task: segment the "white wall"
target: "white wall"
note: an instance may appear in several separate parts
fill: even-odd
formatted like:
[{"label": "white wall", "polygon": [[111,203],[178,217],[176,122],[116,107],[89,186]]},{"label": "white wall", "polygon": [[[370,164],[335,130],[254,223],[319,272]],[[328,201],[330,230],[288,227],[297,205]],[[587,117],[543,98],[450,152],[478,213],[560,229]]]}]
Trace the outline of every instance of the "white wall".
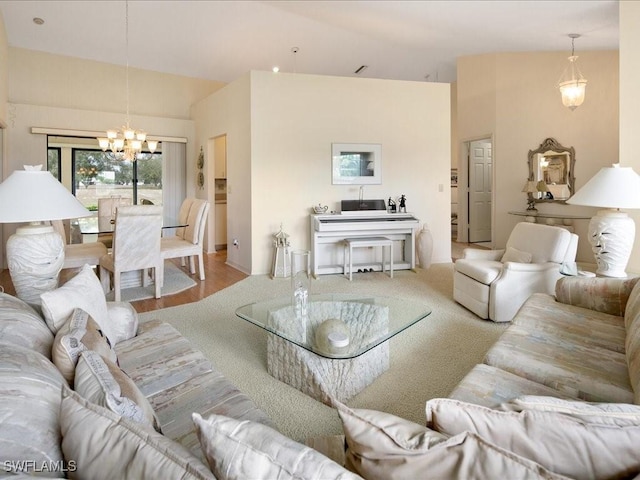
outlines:
[{"label": "white wall", "polygon": [[[229,84],[214,94],[196,104],[191,111],[196,125],[196,147],[198,151],[202,147],[206,158],[215,158],[209,150],[213,143],[208,140],[226,133],[227,147],[227,263],[246,273],[251,273],[252,258],[251,249],[251,109],[250,75],[248,74]],[[204,170],[206,181],[204,189],[197,192],[198,196],[208,199],[215,206],[214,164],[206,164]],[[210,252],[215,250],[215,208],[211,208],[208,221],[205,249]],[[233,238],[238,239],[238,247],[232,246]]]},{"label": "white wall", "polygon": [[[331,210],[339,210],[340,200],[357,198],[359,187],[331,185],[331,143],[382,143],[383,184],[364,187],[366,198],[386,198],[406,194],[408,209],[423,222],[428,223],[434,236],[433,262],[449,262],[451,257],[449,236],[450,195],[449,184],[450,162],[450,104],[449,85],[264,72],[251,72],[197,104],[192,113],[197,126],[197,143],[207,149],[207,139],[227,133],[227,169],[228,263],[252,274],[270,273],[273,253],[273,237],[282,223],[285,231],[290,234],[292,248],[310,248],[309,215],[312,206],[319,203],[328,204]],[[212,182],[206,194],[213,199],[214,192]],[[209,243],[213,246],[213,231],[209,230]],[[233,246],[233,238],[238,238],[238,247]]]},{"label": "white wall", "polygon": [[[572,112],[562,105],[556,83],[567,62],[567,52],[506,53],[460,58],[458,62],[458,133],[461,141],[492,134],[494,159],[494,247],[503,247],[514,225],[523,218],[507,214],[511,210],[525,210],[527,197],[521,191],[528,174],[527,155],[529,150],[536,148],[546,137],[552,137],[565,146],[573,146],[576,151],[575,177],[577,190],[602,167],[618,161],[618,51],[578,52],[580,69],[588,81],[585,103]],[[580,236],[578,260],[593,263],[594,259],[587,238],[588,220],[576,220],[576,231]],[[540,212],[568,213],[592,215],[596,209],[566,205],[537,204]],[[464,205],[461,197],[460,209]]]},{"label": "white wall", "polygon": [[[640,174],[640,155],[638,147],[638,139],[640,131],[640,90],[640,27],[640,2],[632,2],[624,1],[619,3],[620,39],[620,164],[633,167],[636,172]],[[629,272],[640,272],[640,210],[630,211],[636,223],[636,237],[634,247],[627,270]]]},{"label": "white wall", "polygon": [[[309,215],[312,206],[320,203],[328,205],[330,210],[339,210],[341,199],[358,199],[358,186],[331,185],[331,143],[378,143],[382,145],[382,184],[364,186],[365,198],[389,198],[406,194],[407,210],[429,225],[434,237],[433,262],[450,262],[450,90],[448,84],[444,84],[259,72],[251,72],[251,169],[253,262],[252,273],[270,273],[273,254],[273,236],[282,224],[290,239],[292,248],[310,249]],[[235,213],[230,208],[229,217]]]}]

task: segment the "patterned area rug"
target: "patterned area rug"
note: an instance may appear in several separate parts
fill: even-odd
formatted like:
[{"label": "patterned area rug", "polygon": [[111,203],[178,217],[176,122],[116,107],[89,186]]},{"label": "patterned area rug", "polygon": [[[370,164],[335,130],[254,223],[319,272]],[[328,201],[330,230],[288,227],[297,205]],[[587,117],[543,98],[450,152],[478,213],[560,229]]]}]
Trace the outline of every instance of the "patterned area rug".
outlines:
[{"label": "patterned area rug", "polygon": [[[164,284],[162,288],[162,296],[166,296],[178,293],[195,286],[196,282],[186,273],[173,263],[166,260],[164,271]],[[155,294],[155,285],[152,283],[145,287],[139,287],[123,288],[121,291],[121,301],[131,301],[154,298]],[[113,301],[114,295],[113,291],[106,295],[107,300]]]}]

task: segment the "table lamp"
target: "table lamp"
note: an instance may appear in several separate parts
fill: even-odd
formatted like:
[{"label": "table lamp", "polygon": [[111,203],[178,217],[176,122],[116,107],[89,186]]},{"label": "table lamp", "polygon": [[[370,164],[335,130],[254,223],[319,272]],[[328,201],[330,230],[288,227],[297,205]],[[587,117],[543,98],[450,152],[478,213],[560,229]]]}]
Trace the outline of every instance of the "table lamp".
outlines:
[{"label": "table lamp", "polygon": [[535,204],[535,200],[534,193],[536,196],[538,192],[535,181],[530,180],[526,182],[521,192],[527,193],[528,200],[528,204],[527,211],[533,213],[538,213]]},{"label": "table lamp", "polygon": [[570,198],[565,202],[569,204],[607,208],[597,212],[596,216],[592,217],[589,224],[589,238],[597,263],[597,274],[610,277],[627,277],[625,269],[632,251],[635,234],[635,224],[632,218],[619,209],[635,209],[640,208],[640,176],[630,167],[621,167],[618,163],[612,166],[603,168]]},{"label": "table lamp", "polygon": [[0,223],[31,223],[20,227],[7,241],[6,248],[8,266],[17,297],[32,305],[40,306],[40,294],[56,288],[58,284],[58,277],[64,261],[64,239],[49,225],[42,221],[67,219],[87,216],[91,214],[49,171],[41,171],[41,165],[33,166],[26,165],[24,170],[14,171],[4,182],[0,183]]}]

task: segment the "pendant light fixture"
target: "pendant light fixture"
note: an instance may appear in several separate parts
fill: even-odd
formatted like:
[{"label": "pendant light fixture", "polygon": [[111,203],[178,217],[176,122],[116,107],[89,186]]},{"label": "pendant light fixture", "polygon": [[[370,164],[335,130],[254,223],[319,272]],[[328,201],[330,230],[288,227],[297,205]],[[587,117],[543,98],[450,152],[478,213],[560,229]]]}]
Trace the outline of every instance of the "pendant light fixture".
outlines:
[{"label": "pendant light fixture", "polygon": [[111,129],[106,132],[106,137],[98,137],[99,147],[104,151],[110,150],[119,160],[135,161],[142,150],[143,145],[146,140],[148,149],[151,153],[155,152],[158,142],[146,139],[146,132],[134,129],[130,126],[129,115],[129,19],[128,0],[125,3],[125,31],[126,75],[126,124],[119,130]]},{"label": "pendant light fixture", "polygon": [[558,83],[558,87],[560,91],[563,105],[573,111],[584,102],[586,86],[587,81],[582,75],[577,65],[578,56],[574,55],[574,40],[582,35],[573,33],[568,35],[571,38],[572,46],[571,56],[568,57],[569,63],[565,69]]}]

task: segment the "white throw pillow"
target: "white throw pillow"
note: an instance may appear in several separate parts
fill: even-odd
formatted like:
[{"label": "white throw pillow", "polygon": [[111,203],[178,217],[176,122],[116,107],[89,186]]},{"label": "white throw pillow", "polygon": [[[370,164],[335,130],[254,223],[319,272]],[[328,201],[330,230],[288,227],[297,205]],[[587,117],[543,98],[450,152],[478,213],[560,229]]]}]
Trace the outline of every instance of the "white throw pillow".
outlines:
[{"label": "white throw pillow", "polygon": [[532,258],[532,254],[527,252],[521,251],[512,247],[507,247],[506,251],[502,257],[501,260],[502,263],[510,262],[525,263],[531,263]]},{"label": "white throw pillow", "polygon": [[137,312],[129,302],[115,302],[111,301],[107,303],[107,307],[109,322],[109,326],[112,336],[110,339],[114,346],[123,341],[134,337],[137,333],[139,322],[139,318]]},{"label": "white throw pillow", "polygon": [[518,412],[501,411],[452,399],[433,399],[426,402],[427,426],[446,435],[456,435],[462,432],[473,432],[492,443],[538,463],[555,472],[573,478],[621,478],[640,473],[640,457],[637,452],[640,441],[640,426],[616,426],[591,423],[561,413],[529,410]]},{"label": "white throw pillow", "polygon": [[318,452],[287,437],[267,426],[256,422],[239,420],[219,415],[211,415],[206,419],[197,413],[192,414],[193,419],[203,452],[212,471],[218,480],[275,479],[281,480],[294,479],[298,480],[313,479],[321,480],[342,479],[346,480],[360,478]]},{"label": "white throw pillow", "polygon": [[85,264],[77,275],[57,289],[41,294],[41,306],[46,323],[55,335],[62,326],[75,308],[80,308],[89,313],[102,329],[110,340],[113,336],[109,327],[109,319],[106,301],[102,285],[91,267]]},{"label": "white throw pillow", "polygon": [[73,461],[73,468],[69,468],[69,478],[98,480],[123,479],[147,479],[216,480],[204,464],[191,453],[179,444],[147,427],[131,421],[85,399],[75,392],[65,387],[62,394],[62,403],[60,411],[60,426],[62,437],[62,451],[67,462]]},{"label": "white throw pillow", "polygon": [[490,443],[473,433],[466,432],[450,438],[433,430],[387,413],[360,409],[352,409],[337,403],[347,443],[346,466],[369,480],[398,480],[427,478],[440,479],[505,479],[509,478],[552,479],[561,478],[537,464]]}]

